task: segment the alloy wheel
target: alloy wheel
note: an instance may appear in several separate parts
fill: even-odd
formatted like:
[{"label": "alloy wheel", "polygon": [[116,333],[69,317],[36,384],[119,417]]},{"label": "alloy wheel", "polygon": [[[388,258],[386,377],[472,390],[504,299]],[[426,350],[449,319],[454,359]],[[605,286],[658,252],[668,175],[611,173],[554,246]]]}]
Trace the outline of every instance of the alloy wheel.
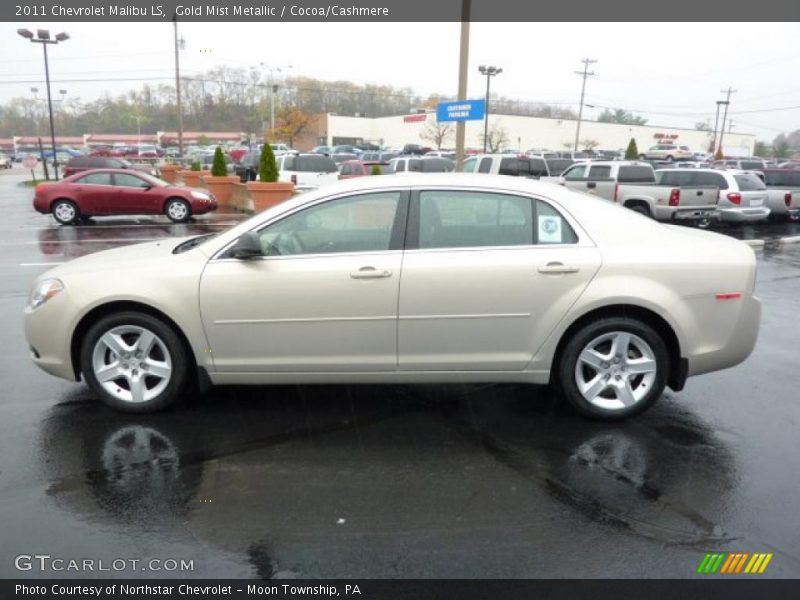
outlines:
[{"label": "alloy wheel", "polygon": [[625,331],[614,331],[596,337],[581,350],[575,368],[575,380],[578,390],[585,400],[596,407],[606,410],[617,410],[629,408],[642,400],[654,386],[657,372],[657,363],[654,351],[641,337]]},{"label": "alloy wheel", "polygon": [[133,325],[122,325],[111,329],[103,334],[96,342],[92,356],[92,370],[99,384],[113,397],[126,403],[140,403],[149,401],[163,392],[170,382],[173,373],[172,360],[166,345],[162,339],[144,327]]}]

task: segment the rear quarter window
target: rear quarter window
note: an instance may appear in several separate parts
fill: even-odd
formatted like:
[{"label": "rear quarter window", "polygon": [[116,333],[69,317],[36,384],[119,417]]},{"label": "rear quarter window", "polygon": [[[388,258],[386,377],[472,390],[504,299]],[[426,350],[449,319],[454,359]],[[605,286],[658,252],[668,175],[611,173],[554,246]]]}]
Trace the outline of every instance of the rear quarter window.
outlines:
[{"label": "rear quarter window", "polygon": [[620,166],[619,169],[617,181],[620,183],[655,183],[655,174],[652,167],[636,165],[631,165],[629,166]]}]

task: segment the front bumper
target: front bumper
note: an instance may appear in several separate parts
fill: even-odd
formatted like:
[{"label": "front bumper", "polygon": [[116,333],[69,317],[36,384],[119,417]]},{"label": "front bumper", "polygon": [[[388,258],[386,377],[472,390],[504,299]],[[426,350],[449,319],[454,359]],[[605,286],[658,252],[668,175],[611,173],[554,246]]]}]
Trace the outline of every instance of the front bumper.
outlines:
[{"label": "front bumper", "polygon": [[31,358],[36,365],[49,374],[72,381],[76,381],[75,371],[73,367],[71,353],[71,338],[73,330],[72,321],[66,316],[77,314],[78,308],[72,301],[65,290],[35,310],[26,307],[24,314],[24,327],[26,339],[31,350]]}]

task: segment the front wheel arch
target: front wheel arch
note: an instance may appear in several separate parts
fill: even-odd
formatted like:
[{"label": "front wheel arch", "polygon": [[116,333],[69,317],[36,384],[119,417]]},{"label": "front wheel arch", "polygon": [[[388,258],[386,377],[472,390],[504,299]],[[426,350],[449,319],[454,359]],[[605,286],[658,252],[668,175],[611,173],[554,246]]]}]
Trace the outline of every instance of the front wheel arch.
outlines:
[{"label": "front wheel arch", "polygon": [[667,346],[670,368],[667,377],[667,385],[672,389],[678,391],[682,389],[686,376],[686,361],[682,358],[680,344],[676,334],[670,324],[655,312],[641,306],[621,304],[597,308],[577,318],[563,333],[560,338],[553,356],[550,371],[550,385],[556,384],[555,366],[559,364],[566,344],[575,334],[589,323],[601,319],[613,317],[632,318],[643,321],[655,330],[662,338]]},{"label": "front wheel arch", "polygon": [[73,332],[70,344],[70,353],[73,370],[76,380],[81,380],[81,374],[80,354],[83,341],[90,327],[101,318],[109,314],[127,311],[133,311],[140,312],[161,320],[173,329],[184,346],[188,356],[193,360],[190,370],[194,384],[196,382],[199,363],[198,359],[184,332],[173,319],[161,311],[143,303],[132,301],[117,301],[98,306],[94,308],[81,318]]}]

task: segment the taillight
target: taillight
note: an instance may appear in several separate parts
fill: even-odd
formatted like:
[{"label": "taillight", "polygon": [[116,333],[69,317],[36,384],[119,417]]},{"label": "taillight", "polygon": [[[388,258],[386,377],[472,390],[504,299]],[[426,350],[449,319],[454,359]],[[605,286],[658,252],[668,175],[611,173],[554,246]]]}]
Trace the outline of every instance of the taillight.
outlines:
[{"label": "taillight", "polygon": [[297,176],[293,174],[291,177],[291,182],[295,185],[297,185]]},{"label": "taillight", "polygon": [[741,204],[742,197],[741,194],[737,193],[728,193],[727,195],[727,199],[732,203],[737,205]]},{"label": "taillight", "polygon": [[669,206],[678,206],[680,201],[680,188],[672,188],[669,199]]},{"label": "taillight", "polygon": [[785,193],[784,198],[785,205],[788,209],[791,205],[792,197],[792,193]]},{"label": "taillight", "polygon": [[615,202],[619,201],[618,200],[619,183],[615,184],[615,185],[613,197],[613,201]]},{"label": "taillight", "polygon": [[45,188],[44,184],[40,184],[36,186],[35,191],[36,194],[39,194],[44,192],[44,188]]}]

